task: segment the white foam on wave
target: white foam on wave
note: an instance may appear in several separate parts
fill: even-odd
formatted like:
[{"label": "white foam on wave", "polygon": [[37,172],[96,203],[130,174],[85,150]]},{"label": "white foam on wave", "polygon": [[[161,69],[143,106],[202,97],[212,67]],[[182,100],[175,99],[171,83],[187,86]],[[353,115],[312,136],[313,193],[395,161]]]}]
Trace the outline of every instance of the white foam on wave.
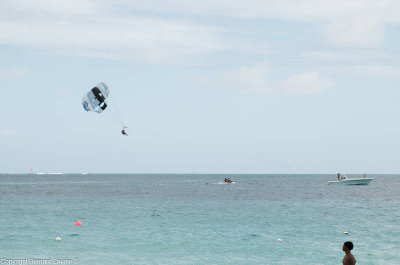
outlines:
[{"label": "white foam on wave", "polygon": [[51,185],[70,184],[101,184],[116,183],[121,181],[56,181],[54,182],[15,182],[1,183],[0,185]]},{"label": "white foam on wave", "polygon": [[61,175],[64,173],[58,172],[52,172],[48,173],[42,172],[38,172],[40,173],[36,173],[34,174],[41,175]]}]

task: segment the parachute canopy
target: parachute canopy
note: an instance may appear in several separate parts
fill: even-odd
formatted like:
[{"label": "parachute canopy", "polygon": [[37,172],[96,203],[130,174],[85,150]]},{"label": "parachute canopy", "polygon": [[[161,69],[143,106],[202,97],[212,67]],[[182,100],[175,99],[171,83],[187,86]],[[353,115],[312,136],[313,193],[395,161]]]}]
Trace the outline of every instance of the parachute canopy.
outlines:
[{"label": "parachute canopy", "polygon": [[109,94],[109,90],[107,85],[104,83],[99,83],[86,94],[83,96],[82,100],[82,104],[83,108],[87,111],[92,111],[100,113],[107,108],[107,99]]}]

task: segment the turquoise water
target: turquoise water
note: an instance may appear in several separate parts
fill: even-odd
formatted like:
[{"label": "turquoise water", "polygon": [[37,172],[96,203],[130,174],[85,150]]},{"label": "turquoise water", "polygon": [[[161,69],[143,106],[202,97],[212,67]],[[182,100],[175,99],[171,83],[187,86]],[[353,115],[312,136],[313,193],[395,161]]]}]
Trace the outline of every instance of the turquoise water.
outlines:
[{"label": "turquoise water", "polygon": [[[73,264],[277,264],[340,264],[343,257],[341,246],[347,240],[353,241],[357,264],[400,265],[400,176],[390,175],[368,175],[376,179],[368,186],[356,186],[326,185],[327,181],[335,179],[334,175],[147,175],[86,174],[40,175],[12,175],[2,174],[0,180],[0,264],[6,264],[14,259],[52,259],[51,264],[56,264],[56,259],[65,259]],[[222,184],[224,177],[230,177],[236,184]],[[76,220],[83,222],[81,227],[75,225]],[[56,236],[63,239],[59,242],[55,241]]]}]

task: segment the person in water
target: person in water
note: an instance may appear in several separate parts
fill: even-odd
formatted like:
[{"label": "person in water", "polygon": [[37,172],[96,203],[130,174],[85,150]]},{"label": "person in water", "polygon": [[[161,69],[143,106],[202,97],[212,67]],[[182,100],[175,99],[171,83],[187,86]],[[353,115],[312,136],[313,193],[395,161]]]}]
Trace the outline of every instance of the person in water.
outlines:
[{"label": "person in water", "polygon": [[343,265],[354,265],[356,264],[356,260],[351,251],[353,248],[353,243],[350,241],[348,241],[343,244],[342,249],[345,253],[345,255],[342,261]]},{"label": "person in water", "polygon": [[128,135],[123,128],[121,132],[122,134],[123,135],[129,136]]}]

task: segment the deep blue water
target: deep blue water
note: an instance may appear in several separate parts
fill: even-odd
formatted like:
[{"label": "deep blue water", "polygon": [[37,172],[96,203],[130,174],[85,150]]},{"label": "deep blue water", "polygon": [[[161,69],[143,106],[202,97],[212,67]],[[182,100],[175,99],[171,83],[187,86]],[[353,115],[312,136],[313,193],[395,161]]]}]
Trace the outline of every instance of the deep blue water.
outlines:
[{"label": "deep blue water", "polygon": [[[368,186],[355,186],[327,185],[327,181],[336,179],[334,175],[156,175],[114,174],[12,175],[2,174],[0,180],[0,264],[7,264],[8,259],[70,259],[78,264],[330,264],[340,264],[344,254],[341,249],[342,243],[350,239],[354,244],[354,253],[358,264],[400,265],[400,175],[367,175],[376,179]],[[230,177],[236,184],[222,184],[224,177]],[[78,219],[83,223],[81,227],[74,225]],[[55,237],[61,237],[62,241],[56,242]]]}]

